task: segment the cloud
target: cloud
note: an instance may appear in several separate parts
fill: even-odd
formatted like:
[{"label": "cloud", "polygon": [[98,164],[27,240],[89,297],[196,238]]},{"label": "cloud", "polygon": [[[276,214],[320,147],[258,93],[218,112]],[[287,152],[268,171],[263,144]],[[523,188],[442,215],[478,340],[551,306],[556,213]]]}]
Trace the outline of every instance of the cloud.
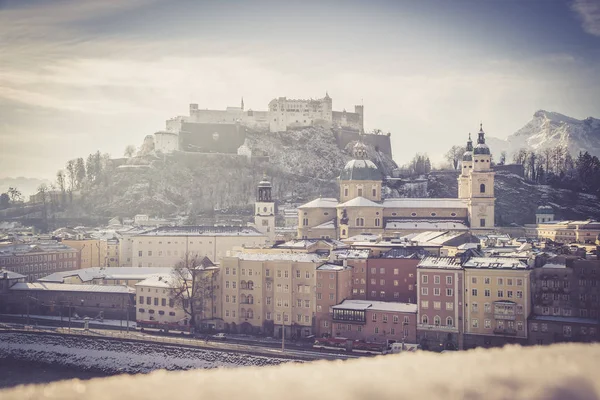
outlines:
[{"label": "cloud", "polygon": [[571,7],[578,15],[582,22],[583,29],[589,34],[600,37],[600,0],[574,0]]}]

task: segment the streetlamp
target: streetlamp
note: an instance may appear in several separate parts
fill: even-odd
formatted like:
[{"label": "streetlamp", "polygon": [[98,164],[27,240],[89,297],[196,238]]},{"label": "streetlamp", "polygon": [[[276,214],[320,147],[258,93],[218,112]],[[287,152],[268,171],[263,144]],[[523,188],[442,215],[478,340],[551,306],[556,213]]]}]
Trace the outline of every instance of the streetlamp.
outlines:
[{"label": "streetlamp", "polygon": [[284,352],[285,350],[285,312],[283,312],[282,315],[282,344],[281,351]]}]

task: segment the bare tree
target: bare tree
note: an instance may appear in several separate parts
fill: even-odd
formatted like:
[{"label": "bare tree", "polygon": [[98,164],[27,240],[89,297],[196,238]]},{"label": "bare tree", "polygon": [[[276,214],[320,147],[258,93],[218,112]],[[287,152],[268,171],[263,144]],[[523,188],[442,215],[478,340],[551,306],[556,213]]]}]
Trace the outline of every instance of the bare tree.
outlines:
[{"label": "bare tree", "polygon": [[465,152],[465,147],[453,145],[448,151],[445,155],[445,159],[451,164],[454,170],[457,170],[459,167],[460,161],[462,157]]},{"label": "bare tree", "polygon": [[136,150],[135,146],[131,145],[129,145],[125,148],[124,155],[129,158],[130,158],[135,154]]},{"label": "bare tree", "polygon": [[173,301],[175,305],[181,308],[189,319],[191,327],[195,328],[205,320],[214,318],[213,314],[216,297],[215,291],[219,269],[212,262],[208,257],[201,258],[197,255],[191,255],[187,252],[183,260],[177,263],[173,270],[174,279],[172,281],[171,293],[170,297]]},{"label": "bare tree", "polygon": [[8,194],[10,198],[12,203],[14,204],[23,200],[23,197],[21,192],[15,187],[9,187],[8,192]]}]

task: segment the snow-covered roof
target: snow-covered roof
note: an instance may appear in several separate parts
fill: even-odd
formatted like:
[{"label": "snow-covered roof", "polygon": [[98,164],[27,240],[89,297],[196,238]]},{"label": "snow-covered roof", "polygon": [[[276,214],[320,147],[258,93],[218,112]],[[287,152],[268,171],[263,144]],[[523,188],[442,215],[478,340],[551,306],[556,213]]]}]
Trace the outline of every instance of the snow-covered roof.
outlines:
[{"label": "snow-covered roof", "polygon": [[461,262],[460,258],[452,257],[426,257],[421,260],[417,267],[418,268],[425,268],[448,269],[462,269]]},{"label": "snow-covered roof", "polygon": [[337,271],[348,269],[350,269],[350,267],[346,266],[328,263],[327,263],[317,267],[317,270]]},{"label": "snow-covered roof", "polygon": [[473,257],[463,264],[463,267],[468,268],[482,268],[505,269],[524,269],[528,268],[528,265],[519,259],[513,258],[485,257]]},{"label": "snow-covered roof", "polygon": [[377,181],[381,181],[383,177],[381,173],[377,167],[372,161],[364,159],[355,159],[348,161],[341,173],[339,179],[343,181],[350,180],[360,180]]},{"label": "snow-covered roof", "polygon": [[45,291],[68,292],[106,293],[127,294],[135,293],[135,290],[127,286],[119,285],[93,285],[73,284],[45,283],[38,282],[34,283],[17,283],[10,288],[10,290],[23,291]]},{"label": "snow-covered roof", "polygon": [[169,288],[173,287],[177,279],[175,275],[171,274],[158,274],[160,275],[155,275],[143,280],[139,282],[134,286],[139,287]]},{"label": "snow-covered roof", "polygon": [[230,226],[163,226],[139,234],[138,236],[263,236],[265,235],[252,227]]},{"label": "snow-covered roof", "polygon": [[65,278],[73,277],[77,277],[83,282],[88,282],[97,279],[126,280],[142,280],[157,274],[171,274],[172,267],[109,267],[105,268],[101,267],[94,267],[83,269],[57,272],[36,280],[39,282],[48,282],[63,283]]},{"label": "snow-covered roof", "polygon": [[316,199],[311,201],[298,207],[298,209],[313,208],[335,208],[338,204],[338,200],[334,198],[318,198]]},{"label": "snow-covered roof", "polygon": [[287,261],[300,262],[317,263],[323,261],[323,260],[318,254],[314,253],[261,253],[233,252],[231,257],[239,258],[240,260],[255,261]]},{"label": "snow-covered roof", "polygon": [[389,208],[448,208],[463,209],[467,208],[467,200],[451,198],[388,198],[383,201],[384,207]]},{"label": "snow-covered roof", "polygon": [[345,243],[338,240],[332,239],[293,239],[283,243],[275,246],[276,248],[283,249],[289,248],[290,249],[307,249],[312,246],[319,243],[325,244],[332,248],[336,249],[341,248],[348,248],[349,246]]},{"label": "snow-covered roof", "polygon": [[365,310],[378,311],[400,312],[405,313],[417,313],[417,305],[408,303],[387,302],[363,300],[345,300],[340,304],[333,306],[332,309],[356,310],[367,311]]},{"label": "snow-covered roof", "polygon": [[370,207],[383,208],[383,205],[372,201],[363,197],[359,196],[352,199],[346,202],[342,203],[337,206],[338,208],[353,207]]},{"label": "snow-covered roof", "polygon": [[376,234],[365,232],[367,233],[363,233],[356,235],[355,235],[343,240],[345,242],[369,242],[379,240],[380,236]]},{"label": "snow-covered roof", "polygon": [[369,258],[371,251],[370,249],[345,249],[343,250],[337,250],[333,252],[334,256],[338,259],[365,259]]},{"label": "snow-covered roof", "polygon": [[552,322],[573,323],[584,324],[599,325],[600,323],[597,319],[589,318],[574,317],[556,316],[549,316],[540,315],[536,316],[532,316],[532,321],[538,321],[542,322],[545,321]]},{"label": "snow-covered roof", "polygon": [[543,265],[542,268],[555,269],[564,269],[566,268],[566,264],[548,263],[547,263]]},{"label": "snow-covered roof", "polygon": [[6,274],[6,278],[9,280],[26,278],[26,276],[22,275],[12,271],[4,269],[0,269],[0,279],[4,279],[4,274]]},{"label": "snow-covered roof", "polygon": [[477,249],[479,245],[476,243],[465,243],[460,245],[456,248],[459,250],[476,249]]},{"label": "snow-covered roof", "polygon": [[401,219],[395,219],[386,221],[385,229],[389,230],[398,229],[403,229],[407,230],[411,229],[426,230],[432,230],[436,229],[445,230],[457,230],[464,231],[469,229],[464,222],[452,220],[452,221],[430,219],[430,220]]},{"label": "snow-covered roof", "polygon": [[336,228],[335,223],[335,219],[331,219],[331,220],[325,222],[310,229],[334,229]]},{"label": "snow-covered roof", "polygon": [[0,256],[16,255],[24,255],[30,253],[50,252],[54,253],[59,252],[76,252],[77,250],[71,247],[61,243],[53,241],[45,241],[43,242],[36,242],[24,244],[14,244],[0,247]]}]

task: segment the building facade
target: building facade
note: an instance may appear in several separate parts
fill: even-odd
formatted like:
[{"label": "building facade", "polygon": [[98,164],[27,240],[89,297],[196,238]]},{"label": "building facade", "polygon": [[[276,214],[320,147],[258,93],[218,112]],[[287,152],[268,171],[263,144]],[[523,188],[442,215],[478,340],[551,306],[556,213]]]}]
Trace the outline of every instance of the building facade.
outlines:
[{"label": "building facade", "polygon": [[63,239],[62,242],[65,245],[79,250],[81,259],[80,264],[80,268],[104,267],[107,266],[108,260],[108,244],[106,240],[96,239]]},{"label": "building facade", "polygon": [[426,257],[419,264],[417,268],[417,278],[419,283],[418,300],[418,307],[419,321],[417,327],[417,338],[423,349],[438,350],[457,350],[463,348],[463,298],[464,272],[459,258],[451,257]]},{"label": "building facade", "polygon": [[194,256],[207,257],[213,260],[219,260],[230,250],[236,247],[262,246],[268,242],[268,237],[251,227],[238,227],[226,226],[222,227],[206,226],[178,226],[176,227],[161,227],[143,232],[132,237],[132,266],[145,267],[172,267],[185,260],[186,255],[190,258]]},{"label": "building facade", "polygon": [[321,337],[334,335],[334,329],[331,318],[332,307],[348,299],[352,298],[352,273],[353,268],[347,265],[340,265],[327,263],[317,267],[316,273],[316,311],[315,334]]},{"label": "building facade", "polygon": [[474,257],[463,263],[464,273],[464,288],[465,286],[463,327],[464,333],[464,347],[468,348],[480,346],[501,346],[507,343],[527,343],[528,321],[532,309],[531,300],[531,267],[518,259],[507,258]]},{"label": "building facade", "polygon": [[15,272],[24,275],[28,282],[32,282],[46,275],[61,271],[66,271],[80,268],[80,253],[74,248],[61,243],[49,241],[51,242],[37,242],[34,244],[24,244],[4,245],[0,246],[0,268]]}]

